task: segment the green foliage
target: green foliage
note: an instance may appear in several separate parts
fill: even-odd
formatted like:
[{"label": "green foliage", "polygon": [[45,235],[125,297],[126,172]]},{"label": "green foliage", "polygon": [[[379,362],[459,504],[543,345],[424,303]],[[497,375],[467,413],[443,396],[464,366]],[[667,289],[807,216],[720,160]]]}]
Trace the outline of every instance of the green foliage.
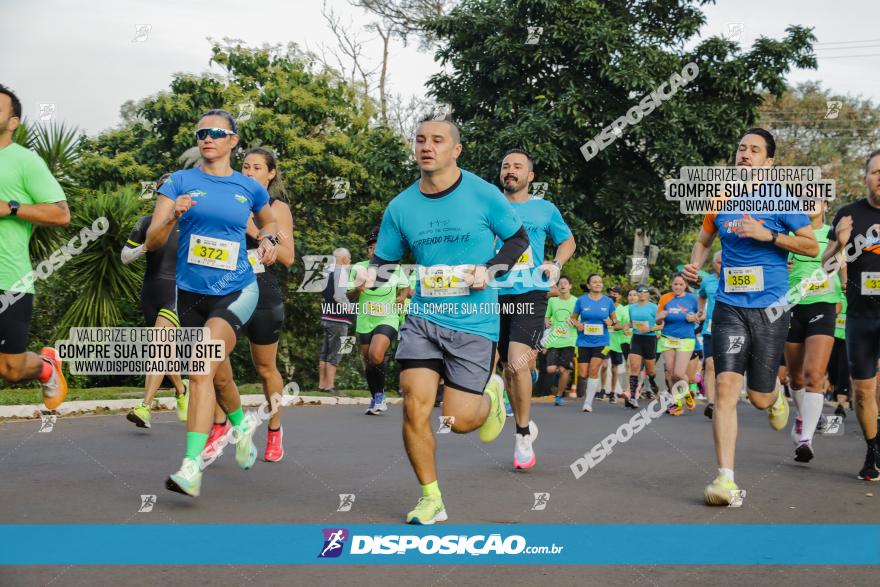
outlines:
[{"label": "green foliage", "polygon": [[[704,38],[686,50],[706,20],[697,1],[650,2],[574,0],[465,0],[447,15],[433,18],[427,27],[442,43],[436,55],[445,68],[428,82],[433,95],[440,103],[449,103],[463,125],[464,149],[461,164],[486,177],[495,177],[502,152],[513,146],[523,146],[535,156],[537,180],[550,183],[549,196],[564,211],[581,246],[602,249],[604,258],[613,259],[612,272],[623,272],[634,228],[649,228],[652,235],[679,233],[696,224],[696,218],[683,216],[663,196],[663,180],[685,165],[709,165],[728,160],[743,131],[756,122],[764,93],[781,94],[789,68],[815,68],[811,44],[815,38],[807,28],[790,27],[782,40],[759,38],[749,50],[741,50],[735,42],[715,37]],[[578,149],[691,61],[699,65],[700,75],[588,162]],[[526,44],[528,26],[544,27],[538,44]]]}]

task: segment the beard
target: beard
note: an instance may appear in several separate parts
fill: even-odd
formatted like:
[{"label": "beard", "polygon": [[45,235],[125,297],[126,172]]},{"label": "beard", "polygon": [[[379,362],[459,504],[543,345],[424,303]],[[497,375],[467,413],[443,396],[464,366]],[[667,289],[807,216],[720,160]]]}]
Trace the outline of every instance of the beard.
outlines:
[{"label": "beard", "polygon": [[526,180],[516,181],[511,178],[511,181],[505,180],[503,183],[503,189],[505,193],[510,194],[515,193],[523,189],[527,186],[528,182]]}]

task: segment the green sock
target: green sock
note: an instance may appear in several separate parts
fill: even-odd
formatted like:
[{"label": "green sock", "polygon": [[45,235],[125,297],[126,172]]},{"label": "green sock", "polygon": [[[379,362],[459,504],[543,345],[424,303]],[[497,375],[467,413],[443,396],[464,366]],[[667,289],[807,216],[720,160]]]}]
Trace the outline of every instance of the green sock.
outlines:
[{"label": "green sock", "polygon": [[192,460],[196,460],[199,458],[205,447],[208,439],[208,434],[193,432],[187,432],[186,441],[186,449],[185,458]]},{"label": "green sock", "polygon": [[234,426],[238,427],[240,423],[244,420],[244,414],[243,410],[240,406],[237,410],[227,415],[228,419],[232,424]]},{"label": "green sock", "polygon": [[424,485],[422,485],[423,497],[430,497],[439,499],[441,496],[438,483],[436,480],[434,482]]},{"label": "green sock", "polygon": [[695,383],[691,383],[689,387],[691,392],[695,393],[693,394],[695,395],[697,394],[699,390],[699,386]]}]

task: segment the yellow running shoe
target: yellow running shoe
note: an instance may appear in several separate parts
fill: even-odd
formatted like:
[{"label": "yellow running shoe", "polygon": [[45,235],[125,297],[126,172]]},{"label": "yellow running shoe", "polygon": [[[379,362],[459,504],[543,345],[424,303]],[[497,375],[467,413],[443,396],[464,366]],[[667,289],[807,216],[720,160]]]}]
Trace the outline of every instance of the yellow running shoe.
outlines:
[{"label": "yellow running shoe", "polygon": [[446,521],[448,518],[441,497],[424,497],[420,498],[415,508],[407,514],[406,521],[409,524],[422,525],[431,525],[437,522]]},{"label": "yellow running shoe", "polygon": [[484,423],[480,426],[479,433],[481,441],[486,443],[494,441],[500,434],[506,422],[506,417],[503,399],[504,387],[503,379],[498,374],[493,374],[483,392],[490,398],[490,408],[489,413]]},{"label": "yellow running shoe", "polygon": [[179,421],[183,422],[187,422],[188,410],[189,388],[190,381],[187,379],[183,379],[184,393],[177,396],[176,399],[176,410]]},{"label": "yellow running shoe", "polygon": [[684,399],[686,407],[689,411],[693,411],[696,406],[696,401],[692,391],[689,390],[685,395]]},{"label": "yellow running shoe", "polygon": [[684,408],[680,405],[677,404],[670,407],[667,411],[668,415],[675,416],[681,416],[684,412]]},{"label": "yellow running shoe", "polygon": [[707,486],[704,491],[704,500],[706,505],[730,505],[733,500],[734,495],[733,491],[738,491],[738,486],[724,474],[719,474],[713,482]]},{"label": "yellow running shoe", "polygon": [[783,392],[781,389],[777,389],[777,397],[775,402],[767,411],[770,424],[773,429],[778,431],[783,429],[786,427],[789,417],[789,407]]}]

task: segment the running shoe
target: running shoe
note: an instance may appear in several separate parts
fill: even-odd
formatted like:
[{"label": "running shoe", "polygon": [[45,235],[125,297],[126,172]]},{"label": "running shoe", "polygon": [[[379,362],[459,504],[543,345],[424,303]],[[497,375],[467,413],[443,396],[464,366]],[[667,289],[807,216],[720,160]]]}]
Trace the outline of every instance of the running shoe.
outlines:
[{"label": "running shoe", "polygon": [[777,398],[775,402],[771,407],[767,409],[768,417],[770,424],[773,429],[778,431],[783,429],[787,424],[789,417],[789,407],[785,397],[781,390],[778,390],[777,394]]},{"label": "running shoe", "polygon": [[56,351],[53,347],[43,347],[39,353],[43,360],[49,362],[53,369],[47,382],[40,382],[44,405],[51,410],[56,408],[64,402],[68,392],[68,386],[62,371],[62,367],[60,359],[58,359]]},{"label": "running shoe", "polygon": [[483,442],[492,442],[500,435],[506,421],[503,398],[504,388],[504,383],[502,378],[498,374],[493,374],[488,383],[484,391],[488,396],[490,400],[490,406],[489,413],[485,421],[480,427],[480,440]]},{"label": "running shoe", "polygon": [[564,397],[560,396],[556,396],[554,400],[554,404],[557,406],[563,406],[565,405],[565,401]]},{"label": "running shoe", "polygon": [[507,418],[513,417],[514,416],[514,412],[513,411],[512,406],[509,402],[505,402],[504,407],[505,405],[505,414]]},{"label": "running shoe", "polygon": [[129,411],[126,417],[127,420],[134,423],[138,428],[151,428],[151,413],[150,406],[142,402]]},{"label": "running shoe", "polygon": [[836,407],[834,414],[841,417],[843,419],[847,418],[846,417],[846,411],[841,404]]},{"label": "running shoe", "polygon": [[637,401],[631,400],[629,396],[624,396],[624,403],[625,407],[629,408],[634,409],[638,408],[638,404]]},{"label": "running shoe", "polygon": [[231,423],[227,420],[224,424],[213,424],[205,447],[202,453],[202,458],[204,462],[210,462],[222,455],[223,449],[220,443],[220,439],[226,435],[231,427]]},{"label": "running shoe", "polygon": [[533,384],[537,384],[539,377],[539,372],[536,368],[531,371],[531,375]]},{"label": "running shoe", "polygon": [[386,396],[384,392],[381,392],[376,395],[376,402],[375,409],[377,413],[386,412],[388,409],[386,401]]},{"label": "running shoe", "polygon": [[706,416],[709,420],[713,419],[714,411],[714,404],[709,402],[704,410],[704,416]]},{"label": "running shoe", "polygon": [[371,398],[371,400],[369,406],[364,413],[366,414],[364,415],[378,415],[378,412],[376,410],[376,403],[375,396]]},{"label": "running shoe", "polygon": [[863,467],[856,478],[861,480],[872,481],[878,481],[880,478],[880,471],[878,471],[877,462],[879,456],[877,448],[872,445],[868,445],[865,460]]},{"label": "running shoe", "polygon": [[803,428],[803,421],[801,417],[797,416],[791,428],[790,434],[792,442],[796,445],[799,444]]},{"label": "running shoe", "polygon": [[193,497],[198,497],[200,493],[200,487],[202,479],[201,461],[184,458],[180,470],[170,476],[166,481],[166,489]]},{"label": "running shoe", "polygon": [[677,404],[673,404],[667,409],[667,414],[671,416],[679,416],[683,415],[684,411],[683,406]]},{"label": "running shoe", "polygon": [[810,441],[805,441],[803,442],[799,442],[795,450],[795,456],[794,460],[797,462],[801,462],[806,463],[810,462],[814,456]]},{"label": "running shoe", "polygon": [[600,400],[605,399],[606,393],[605,389],[602,389],[596,394],[594,399]]},{"label": "running shoe", "polygon": [[531,434],[527,435],[515,434],[514,468],[523,470],[528,469],[534,466],[536,460],[532,445],[533,441]]},{"label": "running shoe", "polygon": [[687,407],[688,411],[693,411],[696,407],[696,401],[693,392],[689,390],[685,395],[684,399],[686,407]]},{"label": "running shoe", "polygon": [[816,431],[817,434],[824,434],[828,427],[828,420],[826,416],[822,414],[817,422]]},{"label": "running shoe", "polygon": [[588,399],[585,399],[582,406],[582,411],[585,412],[591,412],[593,411],[592,404]]},{"label": "running shoe", "polygon": [[537,440],[539,432],[536,424],[534,421],[530,420],[529,425],[530,435],[532,439],[532,442],[535,442]]},{"label": "running shoe", "polygon": [[407,514],[406,521],[408,524],[421,525],[431,525],[437,522],[446,521],[448,518],[441,497],[421,497],[412,511]]},{"label": "running shoe", "polygon": [[188,411],[189,387],[190,383],[189,379],[184,379],[183,382],[184,388],[184,392],[176,396],[176,410],[179,421],[183,422],[187,422]]},{"label": "running shoe", "polygon": [[238,427],[238,434],[232,435],[236,441],[236,460],[240,467],[244,469],[248,469],[252,467],[257,457],[257,449],[253,441],[253,437],[256,430],[256,422],[250,415],[246,415],[244,419]]},{"label": "running shoe", "polygon": [[608,401],[611,405],[612,404],[616,403],[616,395],[614,392],[610,392],[609,394],[608,392]]},{"label": "running shoe", "polygon": [[277,462],[281,461],[284,455],[283,440],[283,428],[280,428],[276,431],[269,430],[268,432],[266,448],[264,454],[264,460],[267,462]]},{"label": "running shoe", "polygon": [[719,474],[713,482],[704,489],[704,500],[706,505],[730,505],[733,499],[733,492],[738,491],[738,487],[734,482],[730,480],[723,474]]}]

